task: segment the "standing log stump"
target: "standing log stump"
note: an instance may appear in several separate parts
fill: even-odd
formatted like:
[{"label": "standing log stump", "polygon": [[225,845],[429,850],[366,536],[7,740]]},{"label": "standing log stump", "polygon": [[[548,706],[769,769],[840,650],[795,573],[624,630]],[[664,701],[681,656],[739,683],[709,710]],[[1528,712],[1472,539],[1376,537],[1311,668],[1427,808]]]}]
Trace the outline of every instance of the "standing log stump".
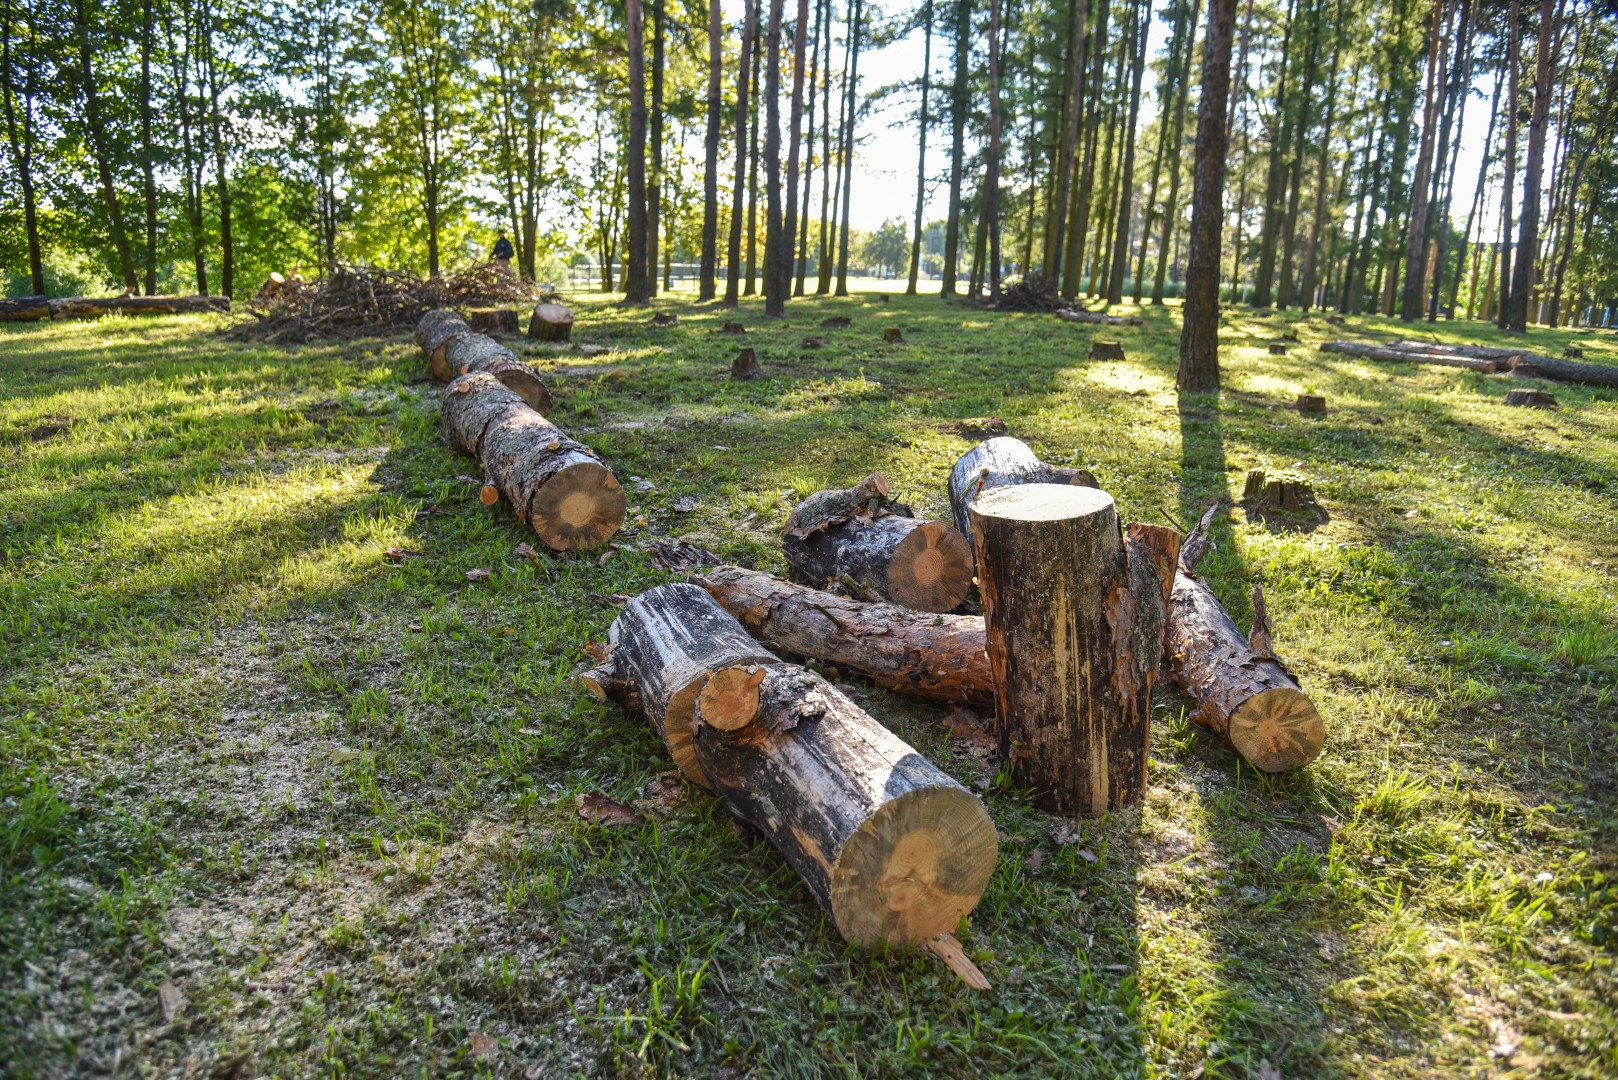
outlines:
[{"label": "standing log stump", "polygon": [[741,349],[733,361],[730,372],[730,379],[748,381],[767,378],[767,374],[757,360],[755,350],[749,347]]},{"label": "standing log stump", "polygon": [[721,329],[721,333],[729,335],[744,335],[748,332],[746,327],[742,324],[735,322],[725,322]]},{"label": "standing log stump", "polygon": [[698,766],[732,814],[762,832],[796,871],[847,942],[862,947],[920,944],[951,931],[976,905],[992,875],[997,853],[997,833],[983,803],[815,673],[791,664],[769,663],[723,669],[706,680],[698,698],[695,749]]},{"label": "standing log stump", "polygon": [[1092,342],[1089,358],[1091,360],[1122,360],[1126,359],[1121,342],[1097,340]]},{"label": "standing log stump", "polygon": [[965,600],[971,587],[972,571],[970,551],[964,538],[946,523],[890,514],[873,517],[860,515],[802,537],[789,532],[783,535],[783,551],[788,563],[807,580],[819,584],[849,579],[912,611],[951,612]]},{"label": "standing log stump", "polygon": [[1507,392],[1504,403],[1509,406],[1519,406],[1557,408],[1557,402],[1553,395],[1544,391],[1529,389],[1514,389]]},{"label": "standing log stump", "polygon": [[775,663],[779,660],[746,634],[744,628],[700,587],[682,582],[652,589],[632,599],[609,628],[607,660],[580,677],[598,696],[624,704],[633,702],[663,739],[681,773],[697,784],[712,786],[697,759],[692,742],[697,697],[714,671],[737,666]]},{"label": "standing log stump", "polygon": [[1001,436],[982,441],[962,455],[952,468],[948,483],[949,498],[955,527],[970,544],[972,535],[969,505],[980,493],[1006,486],[1037,483],[1098,487],[1096,479],[1088,470],[1051,465],[1041,460],[1027,444],[1013,437]]},{"label": "standing log stump", "polygon": [[1311,415],[1324,415],[1327,411],[1327,403],[1325,397],[1319,395],[1301,394],[1296,398],[1295,407],[1299,413]]},{"label": "standing log stump", "polygon": [[985,612],[988,653],[995,680],[997,725],[1002,749],[1019,784],[1033,789],[1038,806],[1057,813],[1096,815],[1137,802],[1145,790],[1151,691],[1162,649],[1161,587],[1151,552],[1140,544],[1125,544],[1112,496],[1098,489],[1042,484],[1003,487],[983,494],[970,506]]},{"label": "standing log stump", "polygon": [[482,334],[469,333],[452,336],[444,347],[444,366],[449,370],[451,378],[470,373],[484,372],[493,375],[543,416],[548,416],[552,409],[552,395],[537,372],[508,349]]},{"label": "standing log stump", "polygon": [[536,305],[530,318],[527,331],[529,337],[546,342],[566,342],[570,340],[574,321],[574,316],[570,309],[560,304],[547,302]]},{"label": "standing log stump", "polygon": [[660,312],[653,315],[649,325],[660,327],[678,326],[679,322],[679,318],[677,314],[664,312]]},{"label": "standing log stump", "polygon": [[568,437],[491,373],[475,372],[457,377],[444,391],[443,420],[447,440],[454,451],[481,459],[486,479],[481,498],[489,505],[503,496],[548,546],[561,552],[598,547],[618,531],[626,510],[626,495],[613,473],[590,448]]},{"label": "standing log stump", "polygon": [[1269,343],[1268,350],[1269,354],[1275,356],[1283,356],[1287,355],[1288,349],[1288,343],[1281,341],[1274,341]]},{"label": "standing log stump", "polygon": [[904,343],[904,338],[902,332],[899,328],[888,328],[884,330],[883,342],[890,344]]},{"label": "standing log stump", "polygon": [[1291,515],[1322,516],[1323,512],[1309,484],[1304,480],[1293,478],[1269,478],[1264,470],[1249,470],[1245,480],[1242,501],[1250,514],[1259,517],[1278,512]]},{"label": "standing log stump", "polygon": [[825,345],[825,337],[805,337],[802,341],[803,348],[818,349]]},{"label": "standing log stump", "polygon": [[1570,344],[1564,347],[1562,358],[1567,359],[1578,360],[1583,359],[1584,354],[1581,347]]},{"label": "standing log stump", "polygon": [[457,374],[449,365],[446,355],[448,344],[457,337],[472,333],[470,326],[455,312],[445,309],[437,309],[424,314],[418,322],[415,333],[415,343],[421,348],[431,376],[439,382],[448,382]]},{"label": "standing log stump", "polygon": [[822,320],[820,325],[824,328],[831,329],[845,329],[851,327],[852,323],[851,317],[845,316],[832,316]]},{"label": "standing log stump", "polygon": [[768,574],[736,567],[720,567],[694,580],[755,637],[778,651],[818,660],[907,697],[967,706],[988,714],[994,707],[992,675],[986,653],[982,618],[964,615],[926,614],[887,603],[867,603],[781,580]]},{"label": "standing log stump", "polygon": [[467,318],[468,324],[474,332],[486,334],[501,333],[517,333],[519,329],[518,314],[514,309],[478,309],[470,311]]},{"label": "standing log stump", "polygon": [[1329,325],[1338,326],[1342,326],[1346,325],[1346,319],[1341,315],[1334,314],[1327,317],[1326,321]]}]

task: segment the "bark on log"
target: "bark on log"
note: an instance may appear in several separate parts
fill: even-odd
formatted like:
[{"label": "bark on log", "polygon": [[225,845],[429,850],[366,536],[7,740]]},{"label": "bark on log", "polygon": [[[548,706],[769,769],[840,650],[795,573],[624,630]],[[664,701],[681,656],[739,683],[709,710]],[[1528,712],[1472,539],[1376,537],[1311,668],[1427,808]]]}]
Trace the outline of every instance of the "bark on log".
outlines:
[{"label": "bark on log", "polygon": [[1095,477],[1086,470],[1050,465],[1044,462],[1022,441],[1013,437],[1005,436],[984,440],[963,454],[952,467],[948,487],[952,514],[956,528],[970,544],[972,535],[968,509],[971,501],[983,492],[1005,486],[1036,483],[1061,484],[1090,487],[1098,486]]},{"label": "bark on log", "polygon": [[1152,687],[1162,650],[1163,621],[1160,583],[1151,552],[1143,545],[1124,541],[1112,497],[1099,489],[1035,484],[1001,488],[980,496],[971,507],[985,613],[988,652],[995,680],[997,728],[1002,749],[1020,785],[1034,789],[1037,804],[1056,813],[1097,815],[1136,802],[1144,793]]},{"label": "bark on log", "polygon": [[1070,322],[1097,325],[1119,325],[1138,326],[1143,325],[1144,320],[1134,317],[1122,317],[1105,315],[1101,313],[1070,309],[1063,309],[1055,312],[1058,318]]},{"label": "bark on log", "polygon": [[444,350],[444,365],[448,370],[451,378],[468,373],[483,372],[493,375],[542,415],[548,416],[552,409],[552,398],[548,388],[535,370],[521,360],[510,350],[482,334],[468,333],[449,337]]},{"label": "bark on log", "polygon": [[437,309],[424,314],[418,322],[414,337],[415,342],[422,351],[431,376],[439,382],[449,382],[457,373],[449,366],[446,356],[447,346],[457,337],[470,334],[472,329],[458,313],[445,309]]},{"label": "bark on log", "polygon": [[987,715],[994,707],[993,677],[985,650],[983,619],[975,616],[923,614],[886,603],[866,603],[791,583],[761,572],[724,566],[693,579],[754,636],[777,651],[812,658],[907,697],[968,706]]},{"label": "bark on log", "polygon": [[700,768],[732,814],[761,831],[796,870],[845,940],[860,947],[917,944],[952,930],[975,907],[993,873],[998,836],[983,803],[816,674],[793,664],[771,663],[731,668],[707,680],[699,698],[695,749]]},{"label": "bark on log", "polygon": [[61,320],[97,318],[107,314],[144,315],[228,312],[232,309],[230,298],[209,296],[125,296],[110,298],[64,298],[47,301],[51,319]]},{"label": "bark on log", "polygon": [[[638,702],[638,710],[649,719],[683,774],[696,783],[711,786],[695,755],[692,740],[697,696],[714,671],[739,666],[777,663],[778,659],[747,635],[743,627],[702,589],[684,582],[654,588],[632,599],[609,628],[607,661],[581,678],[599,695],[623,703]],[[634,690],[618,689],[626,684]]]},{"label": "bark on log", "polygon": [[1618,366],[1585,363],[1532,354],[1523,354],[1522,358],[1511,361],[1514,375],[1518,367],[1531,364],[1537,371],[1539,376],[1559,381],[1606,387],[1618,387]]},{"label": "bark on log", "polygon": [[822,320],[821,327],[831,329],[839,329],[851,327],[852,322],[851,317],[845,316],[833,316]]},{"label": "bark on log", "polygon": [[1321,345],[1322,352],[1335,353],[1384,362],[1397,362],[1420,363],[1462,368],[1487,373],[1494,373],[1502,369],[1502,362],[1492,359],[1474,358],[1428,351],[1408,351],[1382,346],[1343,341],[1330,341]]},{"label": "bark on log", "polygon": [[591,449],[569,437],[488,372],[475,372],[457,377],[445,390],[443,408],[445,435],[453,450],[479,458],[485,467],[485,503],[504,497],[549,547],[561,551],[595,548],[615,534],[622,523],[626,506],[625,492],[611,471]]},{"label": "bark on log", "polygon": [[49,319],[51,315],[48,300],[42,295],[10,299],[0,300],[0,321],[39,321]]},{"label": "bark on log", "polygon": [[570,339],[574,318],[572,312],[563,305],[552,303],[537,304],[529,321],[527,332],[530,337],[541,341],[552,342],[566,342]]},{"label": "bark on log", "polygon": [[971,586],[972,562],[965,538],[945,523],[889,514],[872,518],[860,515],[801,538],[789,530],[783,537],[783,551],[789,564],[808,581],[821,585],[848,577],[897,604],[918,611],[951,612],[965,600]]},{"label": "bark on log", "polygon": [[804,499],[790,514],[786,526],[786,533],[802,538],[846,521],[857,515],[876,516],[887,511],[890,486],[881,472],[873,472],[858,484],[846,489],[828,489],[813,493]]}]

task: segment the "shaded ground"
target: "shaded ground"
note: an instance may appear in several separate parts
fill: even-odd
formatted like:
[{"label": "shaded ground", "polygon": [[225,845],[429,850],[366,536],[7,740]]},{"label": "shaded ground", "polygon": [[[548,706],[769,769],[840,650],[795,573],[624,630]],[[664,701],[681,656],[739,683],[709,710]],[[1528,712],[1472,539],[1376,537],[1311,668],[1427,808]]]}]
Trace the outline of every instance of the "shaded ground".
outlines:
[{"label": "shaded ground", "polygon": [[[1302,1076],[1606,1075],[1618,1070],[1612,943],[1618,932],[1618,393],[1553,385],[1557,412],[1504,408],[1505,380],[1454,369],[1373,364],[1318,354],[1324,320],[1228,316],[1225,392],[1180,398],[1172,389],[1178,309],[1147,311],[1143,328],[1089,327],[913,300],[796,301],[784,326],[742,310],[769,381],[734,385],[723,377],[739,340],[716,333],[727,313],[681,305],[676,329],[604,305],[581,308],[577,339],[612,347],[603,357],[524,346],[553,377],[558,422],[602,450],[631,488],[631,526],[611,557],[523,559],[512,549],[528,537],[504,508],[486,511],[438,434],[436,392],[404,339],[281,350],[223,341],[212,318],[108,321],[0,331],[0,1048],[14,1075],[327,1073],[537,1076],[907,1074]],[[779,569],[774,534],[800,494],[882,469],[919,512],[945,513],[944,480],[975,419],[993,415],[1055,462],[1091,468],[1130,517],[1186,524],[1256,467],[1309,479],[1331,516],[1308,533],[1234,518],[1203,568],[1240,619],[1253,581],[1264,583],[1281,648],[1323,708],[1329,746],[1305,774],[1266,779],[1185,723],[1185,701],[1164,692],[1154,722],[1150,794],[1142,808],[1098,822],[1065,823],[1037,812],[931,710],[856,686],[866,707],[985,798],[1004,838],[998,873],[962,938],[996,988],[973,995],[930,957],[852,954],[774,852],[734,833],[706,793],[682,786],[653,734],[571,681],[626,594],[665,580],[637,549],[653,536],[685,535],[740,561]],[[577,819],[574,796],[595,788],[640,807],[651,826],[608,832]],[[1536,332],[1542,352],[1579,340],[1590,360],[1618,363],[1618,337]],[[1086,361],[1094,337],[1122,340],[1126,362]],[[1329,398],[1324,419],[1284,408],[1304,390]],[[1495,340],[1492,329],[1441,326],[1444,340]],[[1265,346],[1290,327],[1304,343],[1282,358]],[[852,315],[850,330],[820,330],[830,314]],[[1362,319],[1346,333],[1395,329]]]}]

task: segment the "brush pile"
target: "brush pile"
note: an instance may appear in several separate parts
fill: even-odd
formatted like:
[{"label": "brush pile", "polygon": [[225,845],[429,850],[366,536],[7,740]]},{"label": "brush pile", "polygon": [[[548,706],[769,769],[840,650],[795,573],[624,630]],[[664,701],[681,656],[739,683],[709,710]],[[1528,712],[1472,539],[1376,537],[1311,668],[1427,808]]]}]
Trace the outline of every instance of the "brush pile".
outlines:
[{"label": "brush pile", "polygon": [[1016,282],[1003,290],[1000,301],[995,306],[1000,310],[1049,313],[1065,309],[1070,305],[1059,296],[1055,283],[1048,281],[1038,273],[1030,271]]},{"label": "brush pile", "polygon": [[321,279],[306,281],[296,275],[268,283],[247,308],[256,320],[237,328],[240,337],[279,342],[300,342],[322,337],[349,337],[386,332],[415,323],[428,309],[470,304],[532,300],[535,288],[497,264],[485,264],[423,280],[408,272],[369,267],[340,265]]}]

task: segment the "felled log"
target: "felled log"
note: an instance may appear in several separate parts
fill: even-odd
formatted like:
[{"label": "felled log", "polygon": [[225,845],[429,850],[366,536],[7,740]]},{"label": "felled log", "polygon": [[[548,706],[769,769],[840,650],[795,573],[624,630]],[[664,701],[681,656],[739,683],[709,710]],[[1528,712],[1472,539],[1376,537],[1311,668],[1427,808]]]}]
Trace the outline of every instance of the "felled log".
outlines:
[{"label": "felled log", "polygon": [[1098,325],[1118,325],[1139,326],[1145,321],[1136,317],[1124,317],[1112,316],[1101,313],[1075,309],[1062,309],[1055,312],[1058,318],[1069,322]]},{"label": "felled log", "polygon": [[1125,354],[1120,342],[1096,340],[1092,342],[1089,359],[1094,360],[1125,360]]},{"label": "felled log", "polygon": [[1531,389],[1512,389],[1507,392],[1504,403],[1509,406],[1545,407],[1554,408],[1558,405],[1553,395],[1543,391]]},{"label": "felled log", "polygon": [[1514,376],[1519,367],[1531,364],[1538,376],[1560,381],[1607,387],[1618,387],[1618,366],[1601,365],[1554,358],[1540,355],[1526,354],[1510,363]]},{"label": "felled log", "polygon": [[0,321],[39,321],[49,319],[51,315],[49,304],[45,296],[37,295],[28,297],[0,300]]},{"label": "felled log", "polygon": [[824,328],[833,329],[849,328],[852,322],[851,317],[845,316],[833,316],[823,319],[820,325]]},{"label": "felled log", "polygon": [[547,545],[559,552],[598,547],[620,529],[626,508],[626,495],[613,473],[590,448],[570,438],[492,374],[486,371],[459,375],[445,390],[443,401],[444,429],[452,450],[481,459],[486,479],[483,495],[486,504],[504,497]]},{"label": "felled log", "polygon": [[473,331],[484,334],[499,333],[516,333],[519,328],[517,311],[507,308],[494,308],[492,309],[476,309],[469,312],[467,322]]},{"label": "felled log", "polygon": [[457,374],[449,365],[446,354],[449,343],[457,337],[472,333],[471,328],[459,314],[447,309],[435,309],[424,314],[417,323],[414,338],[416,344],[422,351],[431,376],[439,382],[447,382]]},{"label": "felled log", "polygon": [[690,584],[678,583],[652,589],[630,600],[609,629],[607,656],[596,668],[579,676],[597,696],[630,707],[646,716],[666,745],[680,771],[695,783],[711,786],[698,761],[692,743],[697,696],[714,671],[741,665],[775,663],[779,660],[747,635],[743,627],[702,589]]},{"label": "felled log", "polygon": [[48,301],[50,317],[57,320],[90,319],[109,314],[141,315],[178,314],[214,312],[230,312],[231,298],[210,296],[122,296],[109,298],[62,298]]},{"label": "felled log", "polygon": [[1162,650],[1163,620],[1161,586],[1152,553],[1143,545],[1123,539],[1113,498],[1099,489],[1043,484],[1002,487],[981,496],[970,505],[985,613],[987,649],[995,680],[997,732],[1018,784],[1033,789],[1037,805],[1057,813],[1097,815],[1135,802],[1144,794],[1152,687]]},{"label": "felled log", "polygon": [[1166,659],[1172,681],[1199,704],[1190,720],[1207,729],[1260,770],[1275,773],[1303,767],[1317,757],[1324,743],[1324,727],[1318,712],[1293,675],[1273,653],[1271,626],[1259,590],[1255,590],[1255,631],[1246,638],[1210,588],[1194,574],[1197,563],[1209,548],[1205,535],[1213,515],[1211,510],[1184,544],[1167,615]]},{"label": "felled log", "polygon": [[572,312],[565,306],[549,302],[536,305],[530,319],[527,330],[529,337],[548,342],[564,342],[570,339],[574,318]]},{"label": "felled log", "polygon": [[952,468],[948,485],[951,510],[956,528],[970,544],[972,534],[968,509],[970,502],[982,492],[1005,486],[1035,483],[1064,484],[1091,487],[1098,486],[1095,477],[1086,470],[1051,465],[1044,462],[1022,441],[1012,436],[991,438],[979,443],[961,456]]},{"label": "felled log", "polygon": [[796,871],[847,942],[861,947],[919,944],[952,930],[977,904],[993,872],[999,839],[983,803],[815,673],[793,664],[769,663],[733,667],[708,678],[698,698],[695,749],[700,768],[731,813],[763,833]]},{"label": "felled log", "polygon": [[1493,373],[1502,369],[1502,363],[1494,359],[1469,357],[1432,351],[1425,349],[1421,351],[1403,350],[1390,347],[1343,341],[1329,341],[1321,345],[1321,351],[1329,353],[1335,353],[1384,362],[1399,362],[1420,363],[1462,368],[1487,373]]},{"label": "felled log", "polygon": [[766,378],[767,374],[757,360],[755,350],[749,347],[741,349],[738,354],[733,360],[730,372],[730,379],[746,381],[756,380]]},{"label": "felled log", "polygon": [[811,658],[908,697],[968,706],[988,714],[995,704],[981,616],[923,614],[887,603],[866,603],[781,580],[771,575],[735,567],[720,567],[691,580],[703,588],[753,636],[780,652]]},{"label": "felled log", "polygon": [[493,375],[542,415],[550,415],[553,397],[537,372],[508,349],[482,334],[469,333],[452,336],[445,345],[443,366],[448,369],[450,378],[470,373],[483,372]]},{"label": "felled log", "polygon": [[963,603],[971,587],[972,563],[965,538],[945,523],[891,514],[875,517],[857,517],[802,538],[789,533],[783,535],[783,551],[788,563],[806,579],[819,584],[850,579],[901,606],[918,611],[949,612]]}]

